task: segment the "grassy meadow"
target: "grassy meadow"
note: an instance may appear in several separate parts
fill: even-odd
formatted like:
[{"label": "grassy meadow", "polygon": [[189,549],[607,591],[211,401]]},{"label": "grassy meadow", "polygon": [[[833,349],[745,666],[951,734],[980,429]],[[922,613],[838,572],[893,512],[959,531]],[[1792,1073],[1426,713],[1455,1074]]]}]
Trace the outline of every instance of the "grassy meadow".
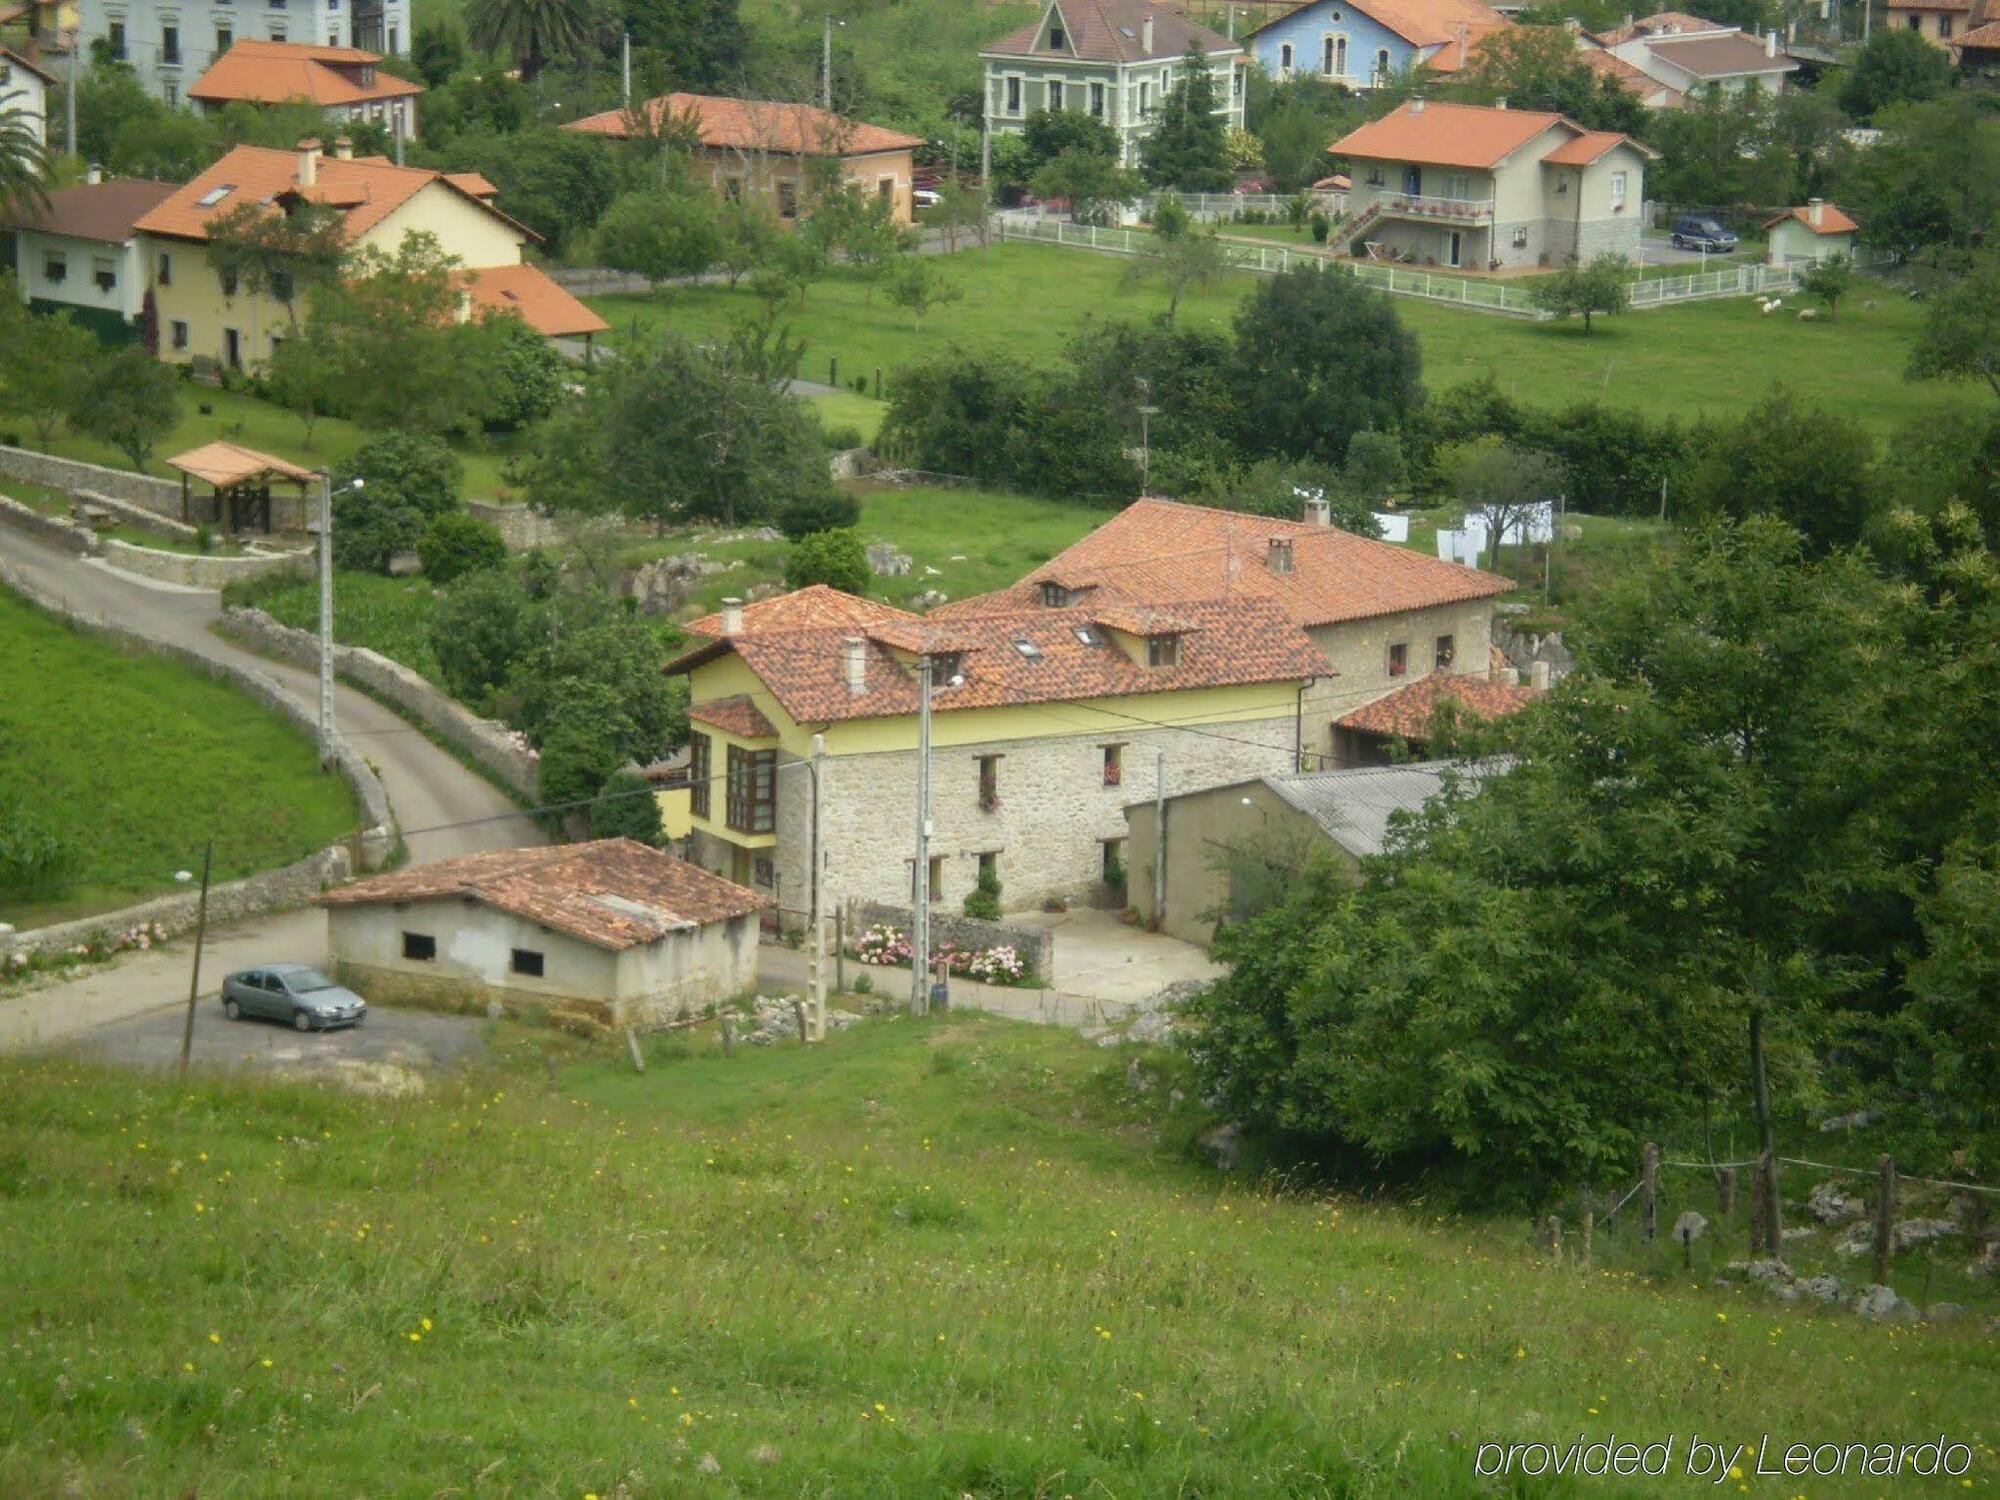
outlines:
[{"label": "grassy meadow", "polygon": [[[7,1245],[11,1356],[0,1378],[0,1494],[168,1494],[973,1496],[1008,1497],[1642,1495],[1666,1492],[1648,1480],[1500,1484],[1473,1476],[1477,1442],[1630,1438],[1927,1440],[1941,1431],[1974,1447],[1971,1493],[1992,1493],[2000,1436],[2000,1342],[1973,1327],[1896,1329],[1779,1306],[1681,1274],[1674,1250],[1610,1270],[1554,1265],[1530,1251],[1524,1226],[1306,1192],[1276,1193],[1192,1163],[1173,1058],[1106,1052],[1064,1031],[950,1016],[867,1022],[818,1048],[720,1049],[704,1032],[652,1039],[643,1077],[615,1049],[501,1028],[490,1060],[404,1099],[214,1075],[184,1090],[63,1059],[0,1063],[0,1235]],[[1745,1459],[1742,1492],[1778,1497],[1880,1494],[1884,1484],[1758,1479]]]},{"label": "grassy meadow", "polygon": [[0,796],[15,794],[74,841],[81,861],[73,885],[57,900],[33,904],[0,904],[0,919],[23,927],[114,907],[173,889],[176,870],[198,869],[205,840],[215,839],[214,877],[231,880],[302,857],[353,831],[358,812],[344,781],[320,771],[311,738],[230,686],[176,661],[129,651],[67,626],[0,590],[0,660],[6,661],[6,690],[0,692]]},{"label": "grassy meadow", "polygon": [[[1967,387],[1905,381],[1902,372],[1924,312],[1894,289],[1864,280],[1833,321],[1802,322],[1785,313],[1763,318],[1752,299],[1725,299],[1598,320],[1587,337],[1578,322],[1535,323],[1399,298],[1396,311],[1421,339],[1426,382],[1436,391],[1486,374],[1523,402],[1551,406],[1592,398],[1683,419],[1732,415],[1783,384],[1804,400],[1853,414],[1881,437],[1950,410],[1981,410],[1990,399]],[[964,297],[932,311],[919,333],[911,316],[839,270],[814,286],[792,314],[794,331],[808,343],[801,375],[824,382],[832,359],[842,380],[882,372],[886,386],[898,368],[951,345],[1045,363],[1056,360],[1075,331],[1094,319],[1145,318],[1165,310],[1165,294],[1120,258],[1045,245],[1006,243],[945,262]],[[637,328],[664,324],[704,338],[753,313],[757,304],[746,286],[677,288],[651,297],[601,297],[588,300],[614,326],[613,341]],[[1180,316],[1185,324],[1223,329],[1252,282],[1250,273],[1232,273],[1220,287],[1184,298]]]}]

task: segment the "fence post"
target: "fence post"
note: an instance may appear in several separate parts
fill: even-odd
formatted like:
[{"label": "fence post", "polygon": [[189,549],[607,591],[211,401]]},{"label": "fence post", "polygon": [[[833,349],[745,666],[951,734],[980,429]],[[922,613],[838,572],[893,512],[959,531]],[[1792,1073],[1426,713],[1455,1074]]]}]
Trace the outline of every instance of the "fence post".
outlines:
[{"label": "fence post", "polygon": [[1736,1169],[1732,1167],[1723,1167],[1718,1174],[1717,1191],[1718,1217],[1725,1221],[1733,1221],[1736,1187]]},{"label": "fence post", "polygon": [[725,1014],[722,1019],[721,1030],[721,1041],[723,1054],[725,1058],[733,1057],[734,1035],[734,1024],[733,1017]]},{"label": "fence post", "polygon": [[807,1044],[807,1025],[804,1001],[794,997],[793,1004],[794,1016],[799,1042],[802,1047]]},{"label": "fence post", "polygon": [[844,910],[837,907],[834,913],[836,990],[840,993],[846,993],[844,970]]},{"label": "fence post", "polygon": [[1560,1261],[1562,1252],[1562,1230],[1560,1217],[1550,1213],[1544,1222],[1542,1235],[1543,1247],[1551,1259]]},{"label": "fence post", "polygon": [[1583,1216],[1581,1230],[1581,1241],[1580,1264],[1587,1270],[1591,1264],[1595,1223],[1595,1216],[1593,1211],[1586,1210]]},{"label": "fence post", "polygon": [[1642,1150],[1642,1234],[1650,1242],[1657,1237],[1657,1201],[1659,1149],[1655,1143],[1647,1142]]},{"label": "fence post", "polygon": [[1874,1278],[1877,1283],[1887,1283],[1893,1240],[1893,1224],[1896,1189],[1896,1170],[1892,1156],[1885,1154],[1880,1161],[1874,1237]]}]

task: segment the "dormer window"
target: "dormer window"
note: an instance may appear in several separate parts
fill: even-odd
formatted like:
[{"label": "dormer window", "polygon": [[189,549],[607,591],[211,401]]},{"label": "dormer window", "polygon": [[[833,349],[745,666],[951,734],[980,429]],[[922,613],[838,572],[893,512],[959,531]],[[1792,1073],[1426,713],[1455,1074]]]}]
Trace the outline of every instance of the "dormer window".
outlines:
[{"label": "dormer window", "polygon": [[1161,634],[1147,637],[1147,652],[1148,666],[1154,668],[1174,667],[1178,665],[1178,652],[1179,636],[1175,634]]},{"label": "dormer window", "polygon": [[1052,24],[1049,29],[1048,38],[1048,46],[1050,50],[1060,51],[1065,50],[1066,40],[1063,28],[1058,24]]},{"label": "dormer window", "polygon": [[948,687],[963,676],[963,655],[959,652],[941,652],[930,654],[931,672],[931,683],[934,688]]},{"label": "dormer window", "polygon": [[1046,581],[1041,584],[1041,600],[1044,607],[1059,608],[1067,606],[1071,601],[1070,592],[1061,584],[1051,581]]},{"label": "dormer window", "polygon": [[1268,542],[1267,564],[1270,571],[1275,574],[1290,574],[1293,570],[1293,543],[1289,537],[1271,537]]}]

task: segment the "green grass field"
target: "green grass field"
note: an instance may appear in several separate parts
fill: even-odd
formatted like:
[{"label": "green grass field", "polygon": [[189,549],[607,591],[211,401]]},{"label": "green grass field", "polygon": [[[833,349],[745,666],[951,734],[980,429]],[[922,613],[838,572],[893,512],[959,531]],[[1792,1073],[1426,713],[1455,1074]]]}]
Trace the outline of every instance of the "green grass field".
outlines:
[{"label": "green grass field", "polygon": [[[338,569],[335,574],[335,638],[341,643],[373,649],[436,681],[439,675],[430,635],[434,588],[421,578],[400,579]],[[280,576],[229,586],[225,602],[264,609],[281,623],[299,629],[318,629],[318,589],[313,579]]]},{"label": "green grass field", "polygon": [[[0,1234],[7,1246],[10,1354],[0,1404],[0,1491],[9,1495],[330,1494],[1131,1497],[1638,1495],[1712,1492],[1704,1480],[1496,1483],[1473,1476],[1476,1443],[1591,1438],[1687,1438],[1928,1440],[1940,1431],[1975,1445],[1974,1494],[1993,1492],[2000,1343],[1974,1328],[1899,1330],[1778,1305],[1690,1279],[1666,1245],[1618,1270],[1551,1265],[1530,1252],[1524,1226],[1309,1193],[1275,1194],[1190,1164],[1170,1061],[1149,1055],[1132,1092],[1126,1060],[1061,1031],[947,1016],[869,1022],[815,1050],[741,1048],[727,1061],[706,1032],[650,1040],[643,1077],[615,1049],[497,1030],[498,1059],[408,1099],[216,1077],[181,1090],[63,1060],[0,1063]],[[1745,1458],[1742,1490],[1764,1497],[1927,1494],[1947,1486],[1756,1479]]]},{"label": "green grass field", "polygon": [[[1902,372],[1923,311],[1893,290],[1864,282],[1833,321],[1802,322],[1784,313],[1765,319],[1751,299],[1727,299],[1597,320],[1589,337],[1577,323],[1535,323],[1398,298],[1396,310],[1422,341],[1426,382],[1435,391],[1488,373],[1519,400],[1545,406],[1595,398],[1683,419],[1736,414],[1782,383],[1804,400],[1852,414],[1882,436],[1950,410],[1981,410],[1988,400],[1969,388],[1905,381]],[[791,317],[808,347],[801,375],[823,381],[831,358],[844,378],[894,370],[950,345],[1053,362],[1074,333],[1092,319],[1144,318],[1164,310],[1165,297],[1154,284],[1129,279],[1130,262],[1071,249],[1016,243],[964,254],[948,265],[965,296],[932,312],[919,335],[909,314],[878,298],[868,307],[859,283],[838,273],[813,288]],[[663,298],[602,297],[591,304],[614,325],[613,340],[637,326],[665,324],[704,338],[753,313],[756,303],[748,289],[680,288]],[[1252,278],[1241,272],[1212,292],[1185,298],[1180,316],[1185,324],[1223,329]]]},{"label": "green grass field", "polygon": [[232,688],[178,662],[129,652],[63,624],[0,590],[0,660],[6,661],[6,690],[0,693],[0,794],[14,793],[73,839],[82,860],[74,885],[55,900],[31,906],[0,905],[0,919],[25,927],[101,910],[173,889],[176,870],[199,869],[204,841],[215,839],[215,879],[234,879],[302,857],[353,831],[358,814],[345,782],[320,772],[311,739]]}]

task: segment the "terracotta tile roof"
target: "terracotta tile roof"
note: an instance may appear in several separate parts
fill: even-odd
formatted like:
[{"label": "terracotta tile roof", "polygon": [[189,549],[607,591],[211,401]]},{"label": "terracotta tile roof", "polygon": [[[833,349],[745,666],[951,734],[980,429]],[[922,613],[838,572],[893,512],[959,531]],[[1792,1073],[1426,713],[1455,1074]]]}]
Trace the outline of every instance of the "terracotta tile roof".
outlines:
[{"label": "terracotta tile roof", "polygon": [[1682,38],[1657,36],[1649,39],[1648,46],[1656,58],[1663,59],[1703,79],[1710,79],[1795,71],[1799,65],[1781,51],[1775,56],[1767,55],[1764,43],[1744,33],[1734,32],[1723,35]]},{"label": "terracotta tile roof", "polygon": [[247,39],[235,42],[188,90],[189,98],[219,103],[239,101],[270,104],[301,100],[328,107],[412,97],[424,92],[424,86],[374,69],[381,56],[357,49]]},{"label": "terracotta tile roof", "polygon": [[[19,66],[42,80],[45,85],[53,87],[59,83],[57,77],[18,52],[0,46],[0,58]],[[0,22],[12,18],[0,13]]]},{"label": "terracotta tile roof", "polygon": [[1668,11],[1629,21],[1621,26],[1593,35],[1608,47],[1643,37],[1684,33],[1727,32],[1734,28],[1687,13]]},{"label": "terracotta tile roof", "polygon": [[218,440],[166,459],[167,465],[202,481],[221,487],[269,475],[304,483],[319,478],[315,472],[293,464],[281,458],[226,441]]},{"label": "terracotta tile roof", "polygon": [[[889,605],[855,596],[819,583],[747,604],[743,608],[743,633],[816,627],[850,627],[888,620],[915,620],[919,617]],[[723,630],[723,614],[716,612],[697,619],[684,627],[688,634],[719,638]]]},{"label": "terracotta tile roof", "polygon": [[1112,630],[1137,636],[1179,634],[1200,628],[1184,615],[1149,606],[1113,602],[1093,607],[1090,614],[1094,622]]},{"label": "terracotta tile roof", "polygon": [[1413,100],[1340,138],[1330,149],[1337,156],[1489,170],[1550,128],[1559,124],[1580,132],[1557,113]]},{"label": "terracotta tile roof", "polygon": [[133,236],[138,219],[178,190],[177,184],[138,179],[111,179],[101,182],[51,190],[47,208],[32,204],[13,226],[109,243],[119,243]]},{"label": "terracotta tile roof", "polygon": [[[1462,62],[1456,45],[1463,37],[1469,48],[1484,34],[1510,24],[1504,14],[1479,0],[1342,0],[1346,8],[1366,15],[1418,47],[1444,47],[1429,63],[1436,71],[1456,71]],[[1295,9],[1256,29],[1260,32],[1303,13]]]},{"label": "terracotta tile roof", "polygon": [[1619,132],[1587,131],[1557,147],[1542,158],[1545,164],[1579,167],[1589,166],[1620,144],[1627,145],[1643,156],[1657,159],[1660,153],[1632,138]]},{"label": "terracotta tile roof", "polygon": [[668,854],[628,839],[608,839],[554,847],[488,851],[409,868],[330,890],[318,899],[330,907],[448,898],[472,900],[614,951],[653,941],[669,934],[752,913],[769,904],[763,896]]},{"label": "terracotta tile roof", "polygon": [[[941,607],[925,617],[931,620],[993,609],[1001,601],[1023,608],[1040,602],[1042,580],[1059,580],[1072,589],[1087,581],[1097,586],[1082,604],[1102,610],[1113,599],[1180,610],[1193,601],[1269,599],[1298,625],[1309,627],[1494,596],[1513,587],[1505,578],[1331,527],[1278,520],[1149,497],[1138,501],[1007,590]],[[1292,541],[1292,572],[1273,573],[1266,562],[1272,536]]]},{"label": "terracotta tile roof", "polygon": [[1768,230],[1789,219],[1796,221],[1816,234],[1831,235],[1857,232],[1859,226],[1851,217],[1833,204],[1823,204],[1821,212],[1821,222],[1817,225],[1812,224],[1809,206],[1796,206],[1765,221],[1761,228]]},{"label": "terracotta tile roof", "polygon": [[1441,703],[1449,700],[1474,717],[1490,721],[1518,711],[1539,696],[1531,687],[1501,685],[1486,677],[1435,672],[1351,712],[1336,721],[1342,727],[1417,741],[1427,738],[1433,714]]},{"label": "terracotta tile roof", "polygon": [[472,196],[484,200],[497,197],[499,188],[479,172],[444,173],[445,180]]},{"label": "terracotta tile roof", "polygon": [[653,98],[633,110],[614,109],[569,122],[563,129],[624,139],[657,133],[668,118],[692,117],[705,147],[809,156],[843,156],[906,149],[924,144],[924,138],[857,121],[808,105],[680,93]]},{"label": "terracotta tile roof", "polygon": [[2000,49],[2000,21],[1994,21],[1971,29],[1946,42],[1947,47],[1954,50],[1962,48],[1971,49]]},{"label": "terracotta tile roof", "polygon": [[[1177,607],[1186,627],[1174,666],[1153,668],[1135,661],[1096,624],[1094,610],[1016,607],[925,619],[924,650],[963,654],[963,684],[934,692],[934,711],[1138,695],[1219,686],[1293,682],[1332,675],[1323,655],[1272,600],[1245,599]],[[847,685],[844,642],[859,631],[842,627],[742,634],[713,642],[669,665],[668,671],[684,671],[733,651],[760,678],[795,722],[812,724],[913,713],[919,705],[916,675],[884,636],[906,639],[906,622],[893,621],[864,631],[865,690],[856,694]]]},{"label": "terracotta tile roof", "polygon": [[[1056,0],[1054,9],[1060,13],[1064,26],[1066,45],[1061,51],[1045,46],[1048,10],[1032,24],[1018,29],[981,49],[981,56],[1017,57],[1056,61],[1064,58],[1119,63],[1178,58],[1186,52],[1191,39],[1203,53],[1238,52],[1238,45],[1222,35],[1194,23],[1178,12],[1145,0]],[[1153,47],[1149,50],[1144,46],[1145,20],[1153,21]]]},{"label": "terracotta tile roof", "polygon": [[[464,192],[441,174],[427,169],[396,166],[380,157],[348,159],[323,154],[317,165],[315,187],[301,188],[298,182],[301,152],[243,145],[233,148],[138,221],[136,227],[145,232],[189,240],[206,240],[206,224],[244,202],[268,203],[287,194],[341,208],[348,240],[357,240],[432,183],[446,183],[453,192]],[[513,227],[519,228],[489,204],[480,205]]]},{"label": "terracotta tile roof", "polygon": [[691,720],[710,725],[743,739],[758,739],[774,737],[778,731],[747,694],[738,694],[694,705],[688,713]]},{"label": "terracotta tile roof", "polygon": [[611,326],[536,266],[520,264],[482,269],[465,273],[467,289],[476,308],[518,314],[528,326],[548,337],[576,336],[605,332]]}]

